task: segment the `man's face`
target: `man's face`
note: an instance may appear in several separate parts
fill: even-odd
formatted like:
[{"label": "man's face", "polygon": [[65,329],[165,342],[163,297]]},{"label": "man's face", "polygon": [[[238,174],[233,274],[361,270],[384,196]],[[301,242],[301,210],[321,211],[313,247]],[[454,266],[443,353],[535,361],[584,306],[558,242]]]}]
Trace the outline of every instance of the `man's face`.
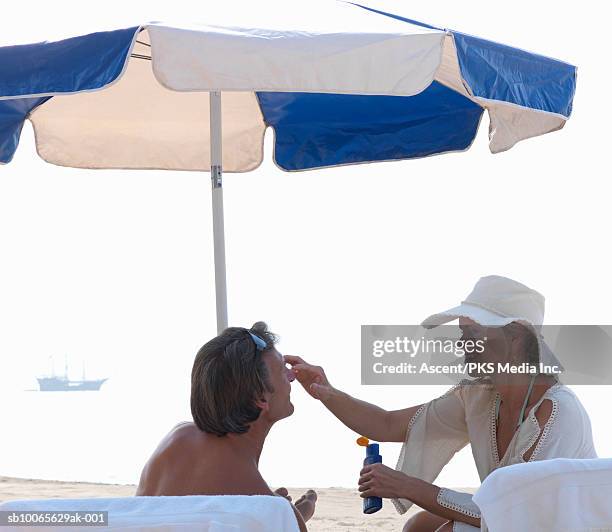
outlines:
[{"label": "man's face", "polygon": [[283,356],[274,348],[263,354],[264,363],[266,364],[268,372],[269,383],[274,392],[266,392],[265,396],[268,403],[268,408],[266,414],[272,422],[288,417],[293,413],[294,407],[290,400],[291,382],[296,378],[291,369],[286,366]]}]

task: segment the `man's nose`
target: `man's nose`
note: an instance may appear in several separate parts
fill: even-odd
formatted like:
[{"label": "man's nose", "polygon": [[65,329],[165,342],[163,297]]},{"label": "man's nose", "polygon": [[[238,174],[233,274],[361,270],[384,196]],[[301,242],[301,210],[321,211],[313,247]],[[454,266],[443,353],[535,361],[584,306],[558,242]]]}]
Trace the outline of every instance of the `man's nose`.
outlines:
[{"label": "man's nose", "polygon": [[286,368],[287,377],[290,383],[294,381],[296,377],[292,369],[287,367]]}]

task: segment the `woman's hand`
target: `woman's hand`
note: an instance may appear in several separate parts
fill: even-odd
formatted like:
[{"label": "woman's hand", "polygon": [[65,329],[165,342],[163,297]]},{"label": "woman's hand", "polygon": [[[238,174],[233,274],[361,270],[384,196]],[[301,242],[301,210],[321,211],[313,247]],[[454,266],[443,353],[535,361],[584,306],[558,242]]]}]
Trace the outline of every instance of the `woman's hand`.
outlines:
[{"label": "woman's hand", "polygon": [[397,498],[404,498],[410,478],[404,474],[379,463],[364,466],[360,473],[359,484],[360,497],[364,498],[368,497]]},{"label": "woman's hand", "polygon": [[324,401],[331,396],[333,390],[324,372],[323,368],[309,364],[299,357],[287,355],[284,358],[285,362],[291,366],[297,380],[312,397]]},{"label": "woman's hand", "polygon": [[441,488],[430,483],[394,470],[380,463],[364,466],[360,473],[359,486],[360,497],[364,498],[368,497],[399,498],[408,500],[430,513],[448,521],[461,521],[480,529],[480,518],[469,516],[461,512],[440,505],[437,499]]}]

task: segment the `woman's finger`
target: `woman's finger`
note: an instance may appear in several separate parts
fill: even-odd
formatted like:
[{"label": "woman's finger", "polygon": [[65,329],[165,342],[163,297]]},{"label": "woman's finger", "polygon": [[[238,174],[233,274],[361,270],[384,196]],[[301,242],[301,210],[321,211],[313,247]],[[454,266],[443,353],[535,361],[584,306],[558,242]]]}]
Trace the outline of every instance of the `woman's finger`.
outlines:
[{"label": "woman's finger", "polygon": [[373,476],[370,474],[368,475],[363,475],[359,477],[358,484],[361,485],[365,483],[366,482],[370,482],[368,481],[373,480]]},{"label": "woman's finger", "polygon": [[365,487],[373,485],[376,481],[374,478],[369,478],[367,479],[366,479],[358,485]]},{"label": "woman's finger", "polygon": [[360,492],[364,492],[372,488],[373,486],[369,483],[358,486],[358,491]]},{"label": "woman's finger", "polygon": [[306,362],[300,357],[299,356],[285,355],[284,358],[285,362],[293,366],[297,364],[299,364],[306,365]]},{"label": "woman's finger", "polygon": [[311,367],[307,365],[297,364],[297,365],[290,367],[296,376],[301,377],[299,376],[318,377],[319,373]]},{"label": "woman's finger", "polygon": [[311,371],[310,367],[306,364],[298,363],[297,364],[291,365],[291,369],[292,369],[296,372],[300,372],[300,371],[304,372]]}]

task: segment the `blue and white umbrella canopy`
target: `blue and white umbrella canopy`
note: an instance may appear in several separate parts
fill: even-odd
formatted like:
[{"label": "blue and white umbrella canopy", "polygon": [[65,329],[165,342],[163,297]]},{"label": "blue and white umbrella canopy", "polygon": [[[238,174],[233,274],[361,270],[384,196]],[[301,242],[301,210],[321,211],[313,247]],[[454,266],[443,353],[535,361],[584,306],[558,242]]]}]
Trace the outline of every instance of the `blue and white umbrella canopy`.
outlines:
[{"label": "blue and white umbrella canopy", "polygon": [[269,126],[275,130],[274,159],[283,170],[300,170],[346,164],[405,159],[467,149],[474,139],[484,109],[490,116],[490,151],[505,151],[521,140],[560,129],[570,117],[577,69],[566,63],[457,32],[434,27],[352,4],[329,4],[324,31],[310,28],[236,28],[155,23],[50,42],[0,48],[0,163],[9,163],[17,147],[23,123],[28,118],[34,126],[38,154],[52,164],[83,168],[210,170],[209,91],[222,91],[222,118],[223,170],[240,173],[256,168],[262,161],[264,131]]},{"label": "blue and white umbrella canopy", "polygon": [[570,117],[577,69],[569,64],[453,31],[445,30],[354,4],[327,3],[317,28],[304,24],[295,12],[292,21],[271,27],[229,27],[157,23],[81,36],[59,41],[0,48],[0,164],[12,161],[25,119],[33,124],[39,156],[53,164],[81,168],[211,170],[217,318],[218,331],[228,326],[221,171],[244,172],[257,168],[262,161],[264,133],[268,125],[275,130],[274,159],[279,168],[290,171],[350,164],[413,158],[467,149],[475,137],[484,110],[489,111],[491,152],[505,151],[521,140],[560,129]]}]

